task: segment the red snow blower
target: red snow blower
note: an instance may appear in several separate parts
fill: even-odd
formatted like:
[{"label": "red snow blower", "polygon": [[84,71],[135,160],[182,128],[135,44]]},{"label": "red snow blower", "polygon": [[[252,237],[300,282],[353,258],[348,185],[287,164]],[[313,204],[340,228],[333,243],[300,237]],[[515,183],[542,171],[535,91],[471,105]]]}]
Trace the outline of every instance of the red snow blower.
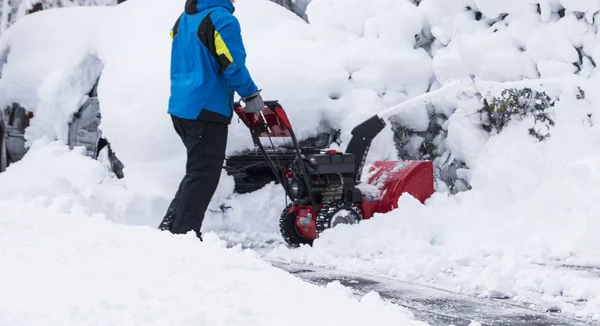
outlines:
[{"label": "red snow blower", "polygon": [[[352,136],[345,153],[332,149],[318,149],[314,147],[300,147],[284,109],[277,101],[266,102],[262,112],[252,113],[245,112],[240,104],[236,103],[235,111],[241,120],[250,130],[254,144],[262,153],[271,170],[291,201],[280,216],[280,230],[283,237],[289,245],[311,244],[322,232],[339,224],[355,224],[364,219],[370,219],[376,213],[386,213],[397,207],[398,198],[406,192],[423,202],[434,193],[434,177],[432,161],[377,161],[369,168],[367,184],[360,183],[365,160],[373,139],[385,128],[384,116],[393,114],[398,108],[392,108],[372,117],[354,128],[352,132]],[[273,145],[273,138],[290,140],[294,149],[294,157],[286,165],[282,165],[274,151],[265,149],[262,141],[269,140]]]}]

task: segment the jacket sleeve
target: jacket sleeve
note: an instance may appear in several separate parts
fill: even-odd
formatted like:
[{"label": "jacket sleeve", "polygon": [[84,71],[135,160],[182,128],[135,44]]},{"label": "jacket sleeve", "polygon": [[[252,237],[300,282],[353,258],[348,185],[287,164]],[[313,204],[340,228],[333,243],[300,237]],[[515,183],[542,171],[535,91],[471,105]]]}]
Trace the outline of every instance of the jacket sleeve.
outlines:
[{"label": "jacket sleeve", "polygon": [[177,35],[180,21],[181,17],[181,14],[178,19],[176,21],[174,25],[170,31],[170,34],[169,32],[172,42],[174,39],[175,35]]},{"label": "jacket sleeve", "polygon": [[215,33],[215,47],[221,71],[230,82],[233,88],[242,98],[253,94],[258,90],[246,66],[246,54],[242,38],[240,25],[236,17],[230,14],[229,15],[220,17],[214,21]]}]

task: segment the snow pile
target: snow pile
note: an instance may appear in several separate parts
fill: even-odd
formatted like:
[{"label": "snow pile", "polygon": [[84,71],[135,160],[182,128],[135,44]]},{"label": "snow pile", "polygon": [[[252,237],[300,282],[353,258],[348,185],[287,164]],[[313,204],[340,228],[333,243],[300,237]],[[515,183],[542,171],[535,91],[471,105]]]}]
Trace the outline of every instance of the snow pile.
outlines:
[{"label": "snow pile", "polygon": [[443,82],[448,79],[467,78],[469,73],[483,79],[505,81],[523,78],[544,78],[561,77],[578,72],[587,78],[594,68],[592,60],[596,46],[594,23],[589,18],[597,11],[593,2],[588,2],[587,8],[575,5],[573,1],[512,1],[508,2],[492,1],[462,1],[424,0],[421,5],[427,13],[431,28],[431,33],[437,39],[433,47],[440,49],[434,55],[433,62],[437,80]]},{"label": "snow pile", "polygon": [[[325,307],[329,309],[310,309],[310,318],[327,325],[339,324],[350,325],[426,325],[416,321],[408,310],[384,301],[374,292],[359,298],[337,283],[325,288],[307,283],[262,261],[254,252],[238,248],[229,249],[213,234],[207,234],[202,244],[193,236],[176,237],[147,227],[136,227],[112,224],[101,214],[92,214],[84,207],[66,207],[57,203],[49,205],[39,200],[26,202],[9,200],[0,202],[0,260],[2,264],[0,271],[0,323],[8,325],[35,325],[42,324],[65,325],[232,325],[304,325],[307,319],[292,315],[290,308],[303,303]],[[99,163],[90,160],[84,164],[92,171]],[[35,147],[34,152],[44,151]]]},{"label": "snow pile", "polygon": [[20,161],[10,166],[10,169],[0,175],[0,181],[4,186],[0,188],[0,200],[35,202],[53,207],[62,207],[66,212],[83,210],[90,214],[101,214],[113,221],[134,225],[149,225],[148,217],[154,215],[157,211],[162,209],[162,202],[150,197],[141,196],[127,190],[123,182],[110,173],[102,163],[85,156],[83,147],[72,150],[62,142],[52,142],[45,137],[34,142],[27,155]]}]

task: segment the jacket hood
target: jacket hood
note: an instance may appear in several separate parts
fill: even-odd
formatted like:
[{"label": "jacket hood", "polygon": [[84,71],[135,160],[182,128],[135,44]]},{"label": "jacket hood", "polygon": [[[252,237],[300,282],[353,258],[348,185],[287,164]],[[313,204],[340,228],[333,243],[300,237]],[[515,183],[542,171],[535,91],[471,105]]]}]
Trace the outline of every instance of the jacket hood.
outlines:
[{"label": "jacket hood", "polygon": [[230,0],[187,0],[185,6],[185,12],[188,14],[194,14],[201,11],[212,8],[221,7],[227,9],[232,14],[235,10],[234,6]]}]

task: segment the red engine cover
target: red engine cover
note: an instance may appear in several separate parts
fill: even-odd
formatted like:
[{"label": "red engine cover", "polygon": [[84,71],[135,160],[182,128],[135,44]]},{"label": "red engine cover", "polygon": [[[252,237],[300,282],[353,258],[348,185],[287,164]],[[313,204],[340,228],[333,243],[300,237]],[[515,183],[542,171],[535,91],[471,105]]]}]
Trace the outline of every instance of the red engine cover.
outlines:
[{"label": "red engine cover", "polygon": [[368,184],[376,187],[378,190],[377,196],[364,195],[364,201],[362,205],[363,214],[365,219],[369,219],[376,213],[386,213],[398,207],[398,200],[402,194],[407,193],[411,195],[423,203],[434,193],[434,181],[433,164],[429,161],[376,161],[370,168],[368,172],[370,176],[368,180]]}]

